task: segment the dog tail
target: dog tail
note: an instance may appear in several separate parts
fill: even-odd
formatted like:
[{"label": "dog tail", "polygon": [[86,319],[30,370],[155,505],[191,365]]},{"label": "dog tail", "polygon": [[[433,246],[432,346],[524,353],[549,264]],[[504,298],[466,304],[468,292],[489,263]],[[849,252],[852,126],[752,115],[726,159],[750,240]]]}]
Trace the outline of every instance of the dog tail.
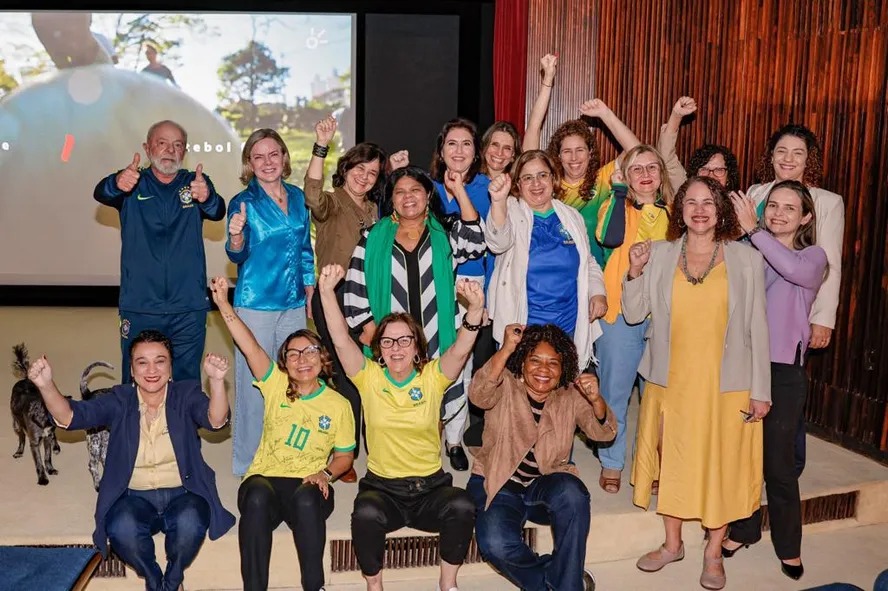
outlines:
[{"label": "dog tail", "polygon": [[104,361],[96,361],[86,367],[81,376],[80,385],[80,391],[82,400],[87,400],[91,398],[92,394],[88,387],[88,381],[89,373],[95,368],[101,366],[110,369],[114,369],[114,366]]},{"label": "dog tail", "polygon": [[12,365],[14,376],[20,379],[27,379],[28,372],[30,363],[27,349],[24,343],[19,343],[13,347],[14,357]]}]

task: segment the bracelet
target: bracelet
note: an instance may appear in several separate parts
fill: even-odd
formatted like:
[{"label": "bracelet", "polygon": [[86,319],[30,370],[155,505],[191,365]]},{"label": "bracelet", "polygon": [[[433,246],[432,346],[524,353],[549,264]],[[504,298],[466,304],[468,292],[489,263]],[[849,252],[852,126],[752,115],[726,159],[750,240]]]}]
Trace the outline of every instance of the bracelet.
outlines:
[{"label": "bracelet", "polygon": [[327,482],[329,483],[333,481],[334,477],[332,473],[329,469],[325,468],[322,472],[324,473],[327,478]]},{"label": "bracelet", "polygon": [[469,331],[476,332],[482,328],[483,324],[483,320],[477,324],[469,324],[467,321],[467,315],[464,315],[462,321],[462,327]]},{"label": "bracelet", "polygon": [[546,84],[543,82],[541,82],[541,83],[542,86],[551,87],[549,88],[553,87],[554,84]]},{"label": "bracelet", "polygon": [[312,154],[320,158],[326,158],[329,151],[329,146],[322,146],[314,142],[312,150]]},{"label": "bracelet", "polygon": [[761,230],[761,226],[755,226],[751,231],[747,232],[746,233],[746,237],[750,237]]}]

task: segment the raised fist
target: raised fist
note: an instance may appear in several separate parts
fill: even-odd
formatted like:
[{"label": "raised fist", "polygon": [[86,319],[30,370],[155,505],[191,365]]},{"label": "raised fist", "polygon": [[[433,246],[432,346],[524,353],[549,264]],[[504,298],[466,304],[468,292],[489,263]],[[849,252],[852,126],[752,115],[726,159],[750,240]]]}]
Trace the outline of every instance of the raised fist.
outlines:
[{"label": "raised fist", "polygon": [[492,202],[497,203],[506,201],[509,196],[511,188],[511,176],[507,173],[503,173],[491,181],[488,188],[488,191]]},{"label": "raised fist", "polygon": [[332,140],[335,134],[337,127],[337,120],[331,115],[319,121],[315,126],[316,138],[316,143],[321,146],[327,146]]},{"label": "raised fist", "polygon": [[692,114],[697,110],[697,105],[695,100],[691,97],[683,96],[678,99],[672,109],[673,114],[682,117]]}]

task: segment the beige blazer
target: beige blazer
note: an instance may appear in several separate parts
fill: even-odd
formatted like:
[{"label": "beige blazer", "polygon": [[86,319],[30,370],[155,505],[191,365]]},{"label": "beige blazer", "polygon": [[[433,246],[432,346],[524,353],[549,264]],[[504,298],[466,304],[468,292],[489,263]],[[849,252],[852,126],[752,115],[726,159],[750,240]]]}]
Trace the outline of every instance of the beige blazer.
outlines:
[{"label": "beige blazer", "polygon": [[[769,335],[767,324],[763,257],[756,249],[739,242],[724,243],[724,257],[728,278],[729,315],[725,338],[720,377],[720,390],[724,392],[750,390],[752,399],[771,402]],[[653,243],[650,258],[641,276],[631,281],[624,277],[621,302],[623,315],[627,323],[633,324],[641,322],[650,314],[651,322],[645,336],[646,346],[638,372],[649,381],[667,388],[670,358],[671,314],[674,275],[680,256],[681,240],[671,242],[662,241]]]},{"label": "beige blazer", "polygon": [[[827,274],[818,292],[809,316],[810,323],[833,329],[835,325],[841,285],[842,256],[845,221],[843,200],[841,196],[819,187],[808,187],[815,205],[816,225],[816,244],[825,250],[828,262]],[[770,183],[753,185],[747,192],[747,196],[754,200],[757,206],[766,198],[776,181]]]}]

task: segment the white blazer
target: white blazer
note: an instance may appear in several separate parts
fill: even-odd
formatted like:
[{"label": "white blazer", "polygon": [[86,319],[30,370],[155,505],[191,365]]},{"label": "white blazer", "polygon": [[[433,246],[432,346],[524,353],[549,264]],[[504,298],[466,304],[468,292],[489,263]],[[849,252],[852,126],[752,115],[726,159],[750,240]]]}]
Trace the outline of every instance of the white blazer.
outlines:
[{"label": "white blazer", "polygon": [[[493,321],[493,336],[499,343],[502,339],[505,327],[511,323],[525,324],[528,317],[527,288],[527,274],[529,263],[529,253],[533,223],[533,212],[528,205],[521,200],[510,197],[507,201],[507,215],[505,224],[498,228],[492,219],[492,212],[488,214],[485,231],[485,237],[489,250],[496,255],[495,265],[488,292],[488,309]],[[559,219],[572,238],[580,255],[577,283],[578,310],[574,335],[581,370],[585,368],[593,357],[593,342],[602,332],[597,320],[589,324],[589,304],[591,297],[606,294],[602,271],[592,255],[584,220],[577,210],[557,200],[553,200],[552,204]],[[556,284],[551,289],[559,289]]]}]

